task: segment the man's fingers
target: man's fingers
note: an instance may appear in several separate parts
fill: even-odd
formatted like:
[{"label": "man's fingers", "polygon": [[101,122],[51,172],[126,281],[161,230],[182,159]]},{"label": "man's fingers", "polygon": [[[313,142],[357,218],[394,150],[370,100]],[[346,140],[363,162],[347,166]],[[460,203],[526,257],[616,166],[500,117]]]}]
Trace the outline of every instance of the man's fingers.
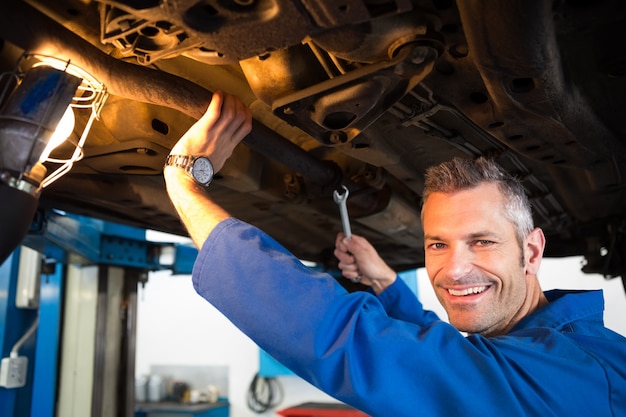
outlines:
[{"label": "man's fingers", "polygon": [[[210,112],[214,110],[219,112],[212,121],[208,119],[207,123],[213,123],[212,129],[215,135],[228,141],[235,145],[239,143],[249,132],[251,128],[251,114],[248,107],[234,96],[227,94],[220,93],[216,98],[217,102],[215,109],[210,109]],[[217,108],[218,104],[221,107]]]}]

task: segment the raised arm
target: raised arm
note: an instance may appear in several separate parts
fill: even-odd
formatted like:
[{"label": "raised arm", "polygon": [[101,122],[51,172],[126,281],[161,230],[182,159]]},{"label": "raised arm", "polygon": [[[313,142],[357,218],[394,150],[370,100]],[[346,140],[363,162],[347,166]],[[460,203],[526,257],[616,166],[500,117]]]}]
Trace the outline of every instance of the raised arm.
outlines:
[{"label": "raised arm", "polygon": [[[185,155],[206,156],[211,162],[215,172],[219,171],[235,148],[251,130],[251,115],[249,110],[237,97],[217,91],[214,94],[206,112],[186,133],[175,145],[169,155]],[[200,248],[215,226],[230,215],[208,197],[205,187],[198,184],[182,168],[171,166],[165,166],[164,173],[168,193],[172,202],[195,245]]]}]

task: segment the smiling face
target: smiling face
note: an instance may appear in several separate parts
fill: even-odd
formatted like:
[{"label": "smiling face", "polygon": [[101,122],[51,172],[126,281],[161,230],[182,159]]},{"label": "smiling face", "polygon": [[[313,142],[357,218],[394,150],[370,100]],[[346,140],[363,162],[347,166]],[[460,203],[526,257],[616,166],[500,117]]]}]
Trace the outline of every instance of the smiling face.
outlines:
[{"label": "smiling face", "polygon": [[492,183],[486,183],[469,189],[450,193],[435,192],[429,195],[423,207],[423,222],[425,237],[426,268],[437,297],[447,312],[451,324],[461,331],[489,336],[506,333],[520,320],[545,302],[536,277],[543,250],[544,240],[540,229],[533,230],[523,241],[521,247],[514,224],[507,218],[505,210],[505,200],[497,185]]}]

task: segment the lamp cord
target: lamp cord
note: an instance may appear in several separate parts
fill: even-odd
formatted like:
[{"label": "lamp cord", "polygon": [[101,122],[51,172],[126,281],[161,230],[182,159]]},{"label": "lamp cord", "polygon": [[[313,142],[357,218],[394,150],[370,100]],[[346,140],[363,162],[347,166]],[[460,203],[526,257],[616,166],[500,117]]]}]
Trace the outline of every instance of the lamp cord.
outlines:
[{"label": "lamp cord", "polygon": [[276,378],[270,377],[263,377],[257,373],[252,380],[247,393],[247,404],[250,409],[256,413],[261,414],[278,405],[283,399],[283,393],[282,386]]},{"label": "lamp cord", "polygon": [[19,350],[24,343],[30,338],[37,328],[39,323],[39,317],[37,317],[31,325],[27,331],[13,347],[10,353],[10,358],[15,358],[19,356]]}]

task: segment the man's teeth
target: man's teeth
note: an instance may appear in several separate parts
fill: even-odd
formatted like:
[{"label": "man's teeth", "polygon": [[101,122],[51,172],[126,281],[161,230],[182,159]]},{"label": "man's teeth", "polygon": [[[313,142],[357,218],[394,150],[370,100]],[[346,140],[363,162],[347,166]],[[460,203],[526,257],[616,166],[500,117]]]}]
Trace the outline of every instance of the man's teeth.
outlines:
[{"label": "man's teeth", "polygon": [[475,287],[463,289],[462,290],[448,289],[448,291],[451,295],[456,296],[463,296],[481,293],[487,289],[489,287],[485,286],[481,286],[479,287]]}]

